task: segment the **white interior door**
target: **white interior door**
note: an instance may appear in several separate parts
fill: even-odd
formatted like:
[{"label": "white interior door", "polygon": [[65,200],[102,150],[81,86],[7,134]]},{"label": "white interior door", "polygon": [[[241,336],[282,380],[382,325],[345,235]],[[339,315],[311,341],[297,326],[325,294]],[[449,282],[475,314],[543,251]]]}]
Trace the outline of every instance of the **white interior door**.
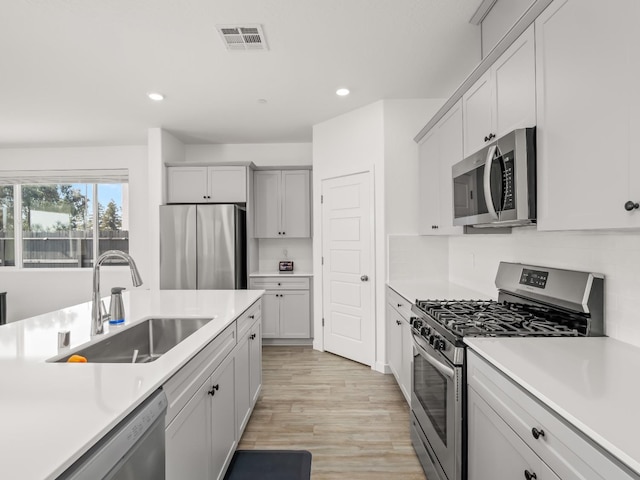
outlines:
[{"label": "white interior door", "polygon": [[323,292],[324,342],[325,350],[367,365],[373,365],[375,354],[375,328],[373,286],[374,286],[372,253],[373,241],[372,206],[370,196],[370,174],[366,172],[322,181],[323,204],[322,209]]}]

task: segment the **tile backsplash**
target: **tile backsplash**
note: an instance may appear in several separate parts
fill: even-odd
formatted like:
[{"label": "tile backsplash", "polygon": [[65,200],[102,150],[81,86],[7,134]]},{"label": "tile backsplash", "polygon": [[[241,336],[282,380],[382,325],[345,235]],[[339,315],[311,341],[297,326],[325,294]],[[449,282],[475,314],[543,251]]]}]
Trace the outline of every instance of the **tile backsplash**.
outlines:
[{"label": "tile backsplash", "polygon": [[448,274],[448,266],[449,258],[447,237],[406,235],[388,235],[387,253],[388,263],[387,276],[389,281],[411,279],[437,279],[446,278]]},{"label": "tile backsplash", "polygon": [[281,260],[290,260],[294,261],[294,272],[300,272],[309,273],[313,271],[312,258],[312,240],[309,238],[295,239],[259,239],[258,244],[258,267],[261,272],[278,272],[278,262]]},{"label": "tile backsplash", "polygon": [[640,347],[640,232],[539,232],[533,227],[514,229],[511,235],[471,235],[448,237],[449,281],[480,291],[495,298],[497,294],[494,280],[499,261],[507,261],[601,273],[605,275],[605,327],[606,335]]}]

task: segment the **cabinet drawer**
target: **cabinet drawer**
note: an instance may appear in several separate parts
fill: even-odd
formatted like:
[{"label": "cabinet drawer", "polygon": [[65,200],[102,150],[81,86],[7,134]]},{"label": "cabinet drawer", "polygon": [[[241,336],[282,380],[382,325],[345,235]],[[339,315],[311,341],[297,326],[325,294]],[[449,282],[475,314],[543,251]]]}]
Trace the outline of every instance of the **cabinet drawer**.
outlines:
[{"label": "cabinet drawer", "polygon": [[309,277],[286,277],[278,276],[276,277],[254,277],[250,278],[250,288],[256,289],[275,290],[309,290]]},{"label": "cabinet drawer", "polygon": [[[579,479],[584,480],[629,480],[633,478],[620,466],[609,458],[600,448],[595,446],[580,433],[555,414],[550,411],[535,399],[472,351],[468,350],[468,385],[475,390],[536,454],[563,480]],[[533,433],[534,428],[545,433],[536,439]]]},{"label": "cabinet drawer", "polygon": [[407,322],[410,318],[413,315],[411,311],[412,303],[398,293],[390,287],[387,287],[387,301]]},{"label": "cabinet drawer", "polygon": [[233,322],[164,384],[163,388],[168,400],[168,407],[165,421],[167,426],[197,391],[204,382],[221,363],[228,354],[232,351],[236,344],[236,322]]},{"label": "cabinet drawer", "polygon": [[251,328],[255,322],[261,318],[261,304],[262,300],[261,299],[256,302],[250,307],[236,320],[237,326],[237,336],[239,340],[242,339]]}]

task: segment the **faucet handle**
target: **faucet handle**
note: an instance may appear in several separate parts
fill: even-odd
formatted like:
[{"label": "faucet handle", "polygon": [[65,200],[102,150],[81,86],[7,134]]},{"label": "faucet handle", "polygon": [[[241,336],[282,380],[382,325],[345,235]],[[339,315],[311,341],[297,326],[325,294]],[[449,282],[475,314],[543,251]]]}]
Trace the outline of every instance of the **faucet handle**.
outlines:
[{"label": "faucet handle", "polygon": [[107,313],[107,312],[104,300],[101,300],[100,307],[100,318],[103,320],[108,320],[110,317],[109,313]]}]

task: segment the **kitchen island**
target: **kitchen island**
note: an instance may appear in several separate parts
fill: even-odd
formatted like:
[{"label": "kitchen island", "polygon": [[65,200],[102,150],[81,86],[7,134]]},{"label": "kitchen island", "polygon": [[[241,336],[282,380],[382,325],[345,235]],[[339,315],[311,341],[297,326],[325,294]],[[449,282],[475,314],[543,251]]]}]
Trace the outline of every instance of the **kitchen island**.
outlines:
[{"label": "kitchen island", "polygon": [[[0,327],[0,380],[2,387],[0,406],[0,461],[2,465],[2,478],[28,480],[54,479],[59,475],[154,391],[161,386],[262,296],[262,290],[214,291],[157,291],[135,290],[123,294],[127,319],[124,326],[105,326],[105,334],[91,338],[90,333],[91,303],[85,303]],[[145,364],[78,363],[74,364],[47,362],[51,358],[101,340],[130,325],[151,317],[174,317],[215,318],[156,360]],[[58,331],[70,330],[70,347],[58,350]]]}]

